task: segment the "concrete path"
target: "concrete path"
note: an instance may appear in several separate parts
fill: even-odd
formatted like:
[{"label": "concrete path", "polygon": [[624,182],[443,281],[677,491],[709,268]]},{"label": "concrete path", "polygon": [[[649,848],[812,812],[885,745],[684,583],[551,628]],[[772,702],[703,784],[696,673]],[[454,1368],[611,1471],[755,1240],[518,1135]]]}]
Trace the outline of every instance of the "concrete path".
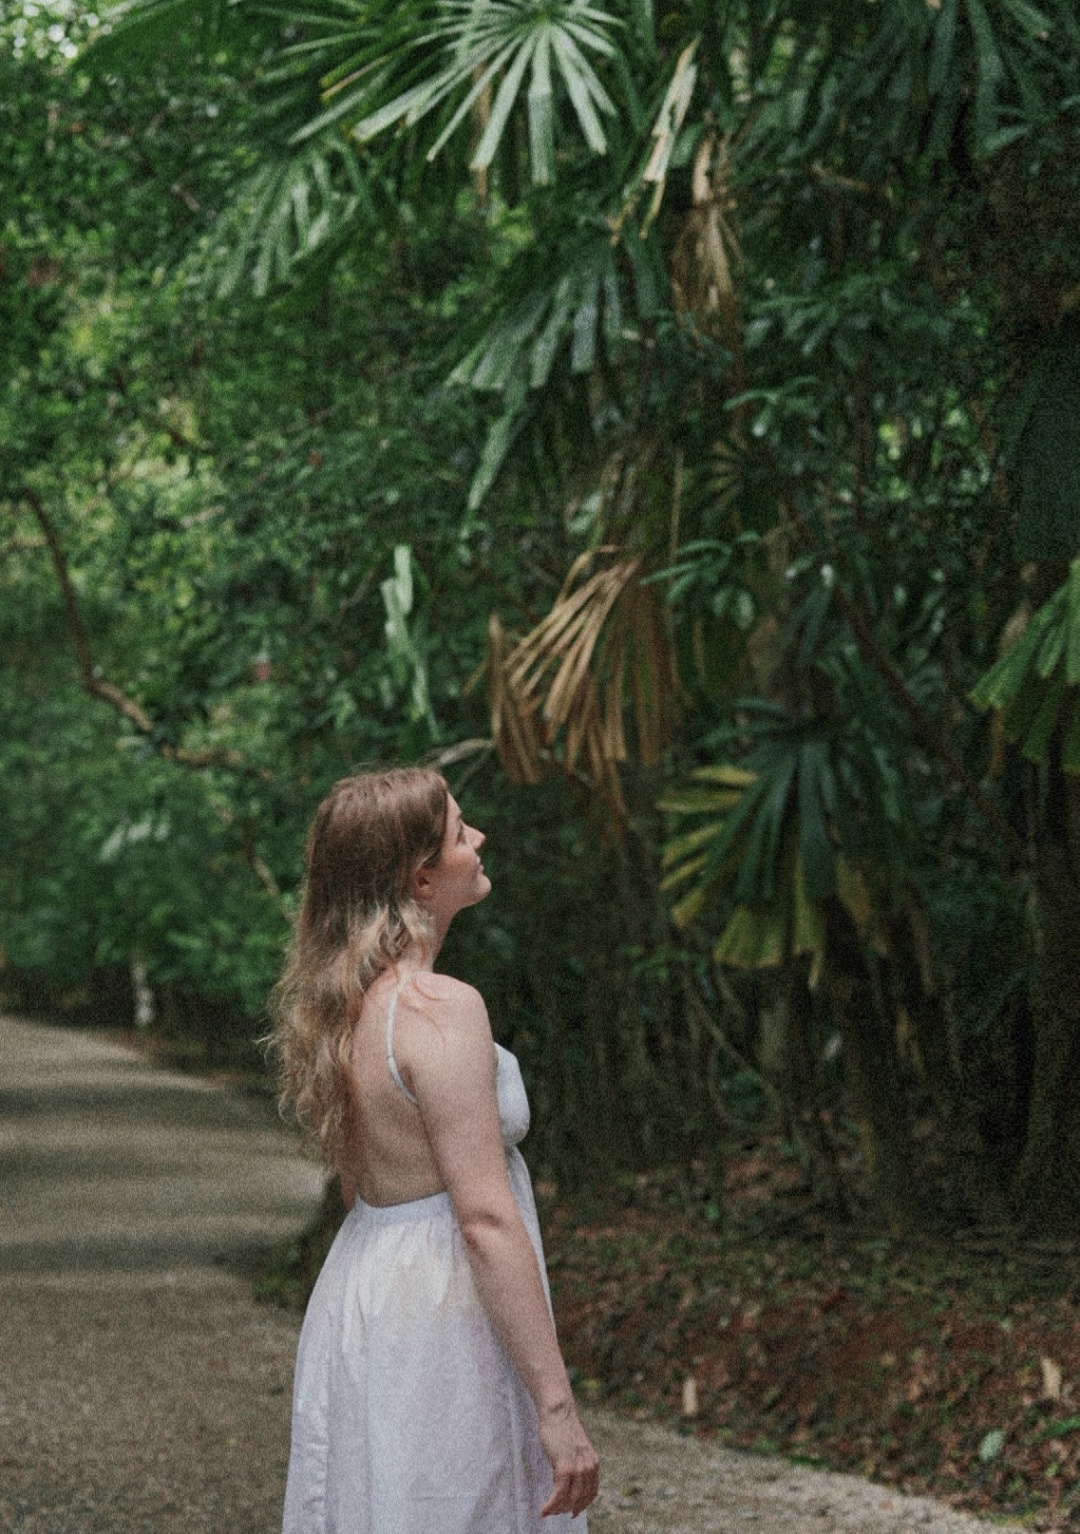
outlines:
[{"label": "concrete path", "polygon": [[[320,1199],[323,1178],[267,1104],[155,1067],[139,1053],[85,1034],[0,1018],[0,1529],[3,1534],[277,1534],[285,1475],[296,1316],[253,1302],[249,1286],[228,1264],[254,1244],[282,1240],[308,1222]],[[594,1408],[586,1416],[603,1463],[603,1491],[589,1518],[593,1534],[986,1534],[987,1526],[923,1500],[907,1499],[852,1477],[826,1476],[777,1461],[732,1453]]]},{"label": "concrete path", "polygon": [[204,1268],[257,1242],[282,1240],[308,1221],[324,1182],[317,1164],[298,1157],[296,1145],[269,1104],[215,1087],[194,1077],[160,1069],[139,1053],[87,1034],[0,1018],[0,1273],[151,1272]]}]

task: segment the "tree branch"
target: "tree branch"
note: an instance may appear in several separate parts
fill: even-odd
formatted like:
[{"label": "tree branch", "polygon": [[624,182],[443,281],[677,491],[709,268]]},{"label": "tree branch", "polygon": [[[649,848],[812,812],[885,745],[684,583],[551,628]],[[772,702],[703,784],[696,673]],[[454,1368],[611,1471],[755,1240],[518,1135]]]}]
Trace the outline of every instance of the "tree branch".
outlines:
[{"label": "tree branch", "polygon": [[[188,751],[161,740],[154,722],[142,707],[114,684],[101,676],[95,662],[65,553],[55,526],[39,495],[32,487],[23,485],[15,496],[29,507],[40,527],[54,567],[67,615],[69,633],[76,656],[81,684],[86,692],[108,704],[131,723],[153,746],[160,755],[179,765],[196,770],[217,766],[256,775],[264,781],[273,781],[274,773],[246,762],[239,752],[228,750]],[[281,891],[269,868],[258,854],[250,834],[244,841],[245,858],[260,883],[290,922],[292,917],[284,902]],[[231,823],[232,815],[225,811],[220,817],[227,823]]]},{"label": "tree branch", "polygon": [[258,768],[247,762],[239,752],[227,750],[188,751],[161,740],[155,723],[142,707],[113,683],[104,678],[95,663],[65,554],[54,524],[37,492],[30,487],[22,486],[17,496],[28,505],[42,530],[52,561],[67,613],[68,627],[78,665],[81,684],[85,691],[107,703],[124,717],[168,759],[196,770],[219,766],[257,775],[264,781],[272,781],[274,775],[266,768]]}]

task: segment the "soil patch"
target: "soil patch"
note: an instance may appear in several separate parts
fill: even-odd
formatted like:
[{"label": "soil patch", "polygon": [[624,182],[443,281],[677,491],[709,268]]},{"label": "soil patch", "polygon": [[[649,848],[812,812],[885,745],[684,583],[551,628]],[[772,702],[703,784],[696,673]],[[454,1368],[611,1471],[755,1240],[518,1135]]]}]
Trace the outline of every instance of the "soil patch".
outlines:
[{"label": "soil patch", "polygon": [[856,1473],[981,1514],[1022,1518],[1032,1528],[1063,1534],[1080,1530],[1080,1270],[1075,1247],[976,1233],[914,1244],[827,1220],[804,1203],[781,1148],[764,1157],[758,1148],[729,1160],[725,1226],[711,1225],[684,1178],[637,1177],[599,1197],[568,1203],[538,1184],[560,1340],[587,1397],[727,1446],[782,1453],[806,1464]]}]

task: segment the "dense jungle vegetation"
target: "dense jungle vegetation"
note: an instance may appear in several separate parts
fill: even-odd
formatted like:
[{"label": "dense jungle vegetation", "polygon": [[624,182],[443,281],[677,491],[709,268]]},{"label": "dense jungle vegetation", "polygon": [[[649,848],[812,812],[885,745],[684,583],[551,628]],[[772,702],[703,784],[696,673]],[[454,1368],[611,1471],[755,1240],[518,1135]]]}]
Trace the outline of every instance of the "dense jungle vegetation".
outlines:
[{"label": "dense jungle vegetation", "polygon": [[331,782],[361,765],[433,761],[487,835],[494,896],[457,925],[446,964],[481,987],[499,1035],[522,1055],[534,1100],[533,1165],[561,1184],[681,1167],[706,1219],[722,1220],[725,1155],[779,1133],[815,1205],[901,1231],[1018,1226],[1043,1236],[1075,1234],[1080,1204],[1080,239],[1080,24],[1072,0],[309,0],[137,0],[99,19],[77,0],[8,0],[0,24],[0,983],[6,1005],[146,1026],[204,1063],[251,1057],[298,891],[305,824]]}]

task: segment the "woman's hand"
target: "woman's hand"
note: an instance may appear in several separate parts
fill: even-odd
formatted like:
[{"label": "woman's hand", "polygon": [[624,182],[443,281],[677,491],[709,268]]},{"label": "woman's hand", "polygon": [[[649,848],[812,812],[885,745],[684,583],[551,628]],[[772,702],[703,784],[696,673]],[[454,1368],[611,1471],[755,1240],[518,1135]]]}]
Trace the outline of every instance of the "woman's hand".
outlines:
[{"label": "woman's hand", "polygon": [[571,1399],[558,1407],[540,1415],[539,1429],[541,1445],[553,1469],[554,1485],[552,1494],[542,1509],[542,1516],[566,1513],[576,1516],[590,1504],[597,1494],[599,1482],[599,1460],[577,1413],[576,1407]]}]

